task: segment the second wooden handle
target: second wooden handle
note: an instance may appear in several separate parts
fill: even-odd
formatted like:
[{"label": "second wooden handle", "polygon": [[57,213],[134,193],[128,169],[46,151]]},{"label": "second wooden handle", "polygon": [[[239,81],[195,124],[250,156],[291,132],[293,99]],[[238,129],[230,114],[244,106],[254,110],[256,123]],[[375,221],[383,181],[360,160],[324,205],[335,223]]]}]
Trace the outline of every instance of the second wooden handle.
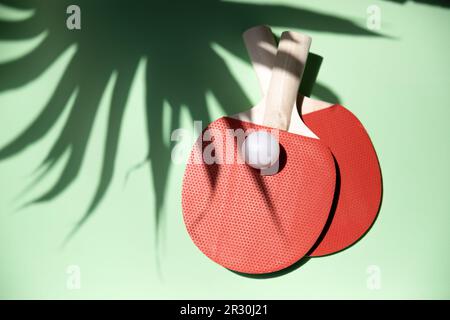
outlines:
[{"label": "second wooden handle", "polygon": [[264,125],[274,128],[285,130],[289,128],[292,110],[295,104],[299,87],[305,66],[311,43],[311,38],[306,35],[289,31],[282,33],[275,60],[272,71],[272,76],[270,82],[266,99],[266,109],[264,117]]}]

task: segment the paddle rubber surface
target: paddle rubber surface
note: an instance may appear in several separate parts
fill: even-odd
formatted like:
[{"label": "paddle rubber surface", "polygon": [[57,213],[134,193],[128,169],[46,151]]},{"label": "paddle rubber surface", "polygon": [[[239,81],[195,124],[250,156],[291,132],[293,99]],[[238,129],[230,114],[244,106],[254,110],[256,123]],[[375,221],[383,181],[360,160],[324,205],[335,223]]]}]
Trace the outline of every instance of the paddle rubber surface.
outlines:
[{"label": "paddle rubber surface", "polygon": [[336,160],[338,169],[338,176],[337,187],[339,192],[335,209],[331,214],[331,223],[327,228],[325,235],[315,247],[310,256],[322,256],[337,252],[353,244],[369,230],[376,218],[380,206],[382,194],[382,185],[381,172],[375,150],[366,131],[360,122],[350,111],[339,105],[335,105],[328,108],[304,115],[303,120],[312,131],[320,137],[321,141],[330,148]]},{"label": "paddle rubber surface", "polygon": [[[193,148],[184,176],[182,192],[183,217],[189,234],[196,246],[208,257],[226,268],[239,272],[256,274],[273,272],[286,268],[305,256],[316,242],[326,223],[334,197],[336,173],[335,164],[330,150],[318,140],[289,133],[285,131],[279,131],[279,141],[285,152],[281,152],[281,171],[272,176],[261,176],[258,170],[252,168],[245,163],[201,164],[195,162],[199,155],[212,142],[208,141],[198,143],[202,148]],[[212,123],[205,129],[214,132],[224,133],[229,129],[271,129],[250,123],[224,117]],[[238,142],[225,151],[225,135],[213,138],[216,154],[224,154],[230,149],[234,157],[238,157]]]}]

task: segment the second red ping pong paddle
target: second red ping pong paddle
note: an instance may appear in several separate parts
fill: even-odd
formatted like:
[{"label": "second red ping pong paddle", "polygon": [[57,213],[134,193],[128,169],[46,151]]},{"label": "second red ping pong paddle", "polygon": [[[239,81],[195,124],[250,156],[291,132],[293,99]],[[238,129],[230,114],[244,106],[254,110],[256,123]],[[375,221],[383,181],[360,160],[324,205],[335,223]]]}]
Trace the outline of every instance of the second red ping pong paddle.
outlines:
[{"label": "second red ping pong paddle", "polygon": [[[331,223],[327,227],[326,232],[313,249],[309,256],[321,256],[331,254],[343,250],[357,241],[369,230],[377,216],[382,196],[382,187],[381,172],[375,150],[367,133],[360,121],[348,110],[340,105],[314,100],[307,97],[300,97],[302,118],[306,124],[331,150],[337,162],[340,178],[335,208],[331,214]],[[276,43],[270,28],[263,26],[257,26],[246,31],[243,36],[246,46],[263,93],[267,92],[272,67],[274,62],[276,50]]]},{"label": "second red ping pong paddle", "polygon": [[[336,169],[331,151],[319,140],[287,131],[310,44],[310,38],[299,33],[286,32],[282,34],[275,61],[267,96],[261,103],[265,105],[265,119],[263,125],[226,117],[216,120],[205,129],[193,149],[185,171],[182,190],[182,205],[184,221],[188,232],[195,245],[210,259],[227,268],[238,272],[257,274],[274,272],[288,267],[303,257],[312,247],[320,235],[328,218],[335,190]],[[222,159],[239,159],[242,141],[233,138],[230,149],[226,134],[230,132],[254,130],[272,132],[277,129],[281,150],[279,171],[272,175],[261,175],[259,171],[242,162],[235,161],[231,163]],[[212,150],[214,161],[205,161],[205,153]]]}]

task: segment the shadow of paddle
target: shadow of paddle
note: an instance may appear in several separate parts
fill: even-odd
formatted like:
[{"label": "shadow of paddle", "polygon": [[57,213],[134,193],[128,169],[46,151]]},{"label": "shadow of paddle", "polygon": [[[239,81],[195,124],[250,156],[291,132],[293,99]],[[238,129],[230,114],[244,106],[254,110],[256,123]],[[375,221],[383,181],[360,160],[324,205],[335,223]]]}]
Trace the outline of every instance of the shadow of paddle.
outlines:
[{"label": "shadow of paddle", "polygon": [[311,258],[309,257],[305,257],[290,266],[286,268],[272,273],[262,274],[252,274],[242,273],[231,270],[230,271],[240,276],[253,279],[258,279],[262,280],[265,279],[269,279],[278,277],[283,276],[289,273],[298,269],[308,262]]}]

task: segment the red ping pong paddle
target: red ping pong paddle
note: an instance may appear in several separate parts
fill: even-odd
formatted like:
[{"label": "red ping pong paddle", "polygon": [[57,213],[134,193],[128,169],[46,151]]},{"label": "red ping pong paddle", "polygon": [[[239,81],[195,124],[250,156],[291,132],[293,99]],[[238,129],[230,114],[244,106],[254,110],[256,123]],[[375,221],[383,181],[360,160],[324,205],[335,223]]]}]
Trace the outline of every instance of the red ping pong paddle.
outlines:
[{"label": "red ping pong paddle", "polygon": [[[310,44],[310,38],[299,33],[285,32],[281,37],[266,98],[262,102],[266,108],[264,126],[228,117],[220,118],[209,125],[202,133],[192,151],[184,175],[182,191],[183,218],[188,232],[195,245],[210,259],[227,268],[238,272],[258,274],[275,272],[291,265],[303,257],[312,247],[320,235],[328,218],[334,195],[336,179],[335,165],[331,152],[320,140],[287,131]],[[237,138],[229,139],[229,133],[254,131],[263,132],[272,132],[276,129],[281,150],[279,171],[272,175],[261,175],[260,171],[239,160],[242,141]]]},{"label": "red ping pong paddle", "polygon": [[[327,227],[326,231],[309,255],[314,256],[321,256],[331,254],[342,250],[356,242],[369,230],[377,216],[382,196],[382,187],[381,172],[375,150],[367,133],[360,121],[348,110],[340,105],[334,105],[326,102],[314,100],[307,97],[300,97],[302,117],[306,124],[331,150],[337,162],[339,173],[339,192],[335,208],[331,215],[331,222]],[[270,80],[270,72],[274,63],[276,48],[276,43],[270,28],[263,26],[258,26],[250,29],[244,33],[243,37],[255,71],[258,77],[262,93],[267,92],[267,86]]]}]

